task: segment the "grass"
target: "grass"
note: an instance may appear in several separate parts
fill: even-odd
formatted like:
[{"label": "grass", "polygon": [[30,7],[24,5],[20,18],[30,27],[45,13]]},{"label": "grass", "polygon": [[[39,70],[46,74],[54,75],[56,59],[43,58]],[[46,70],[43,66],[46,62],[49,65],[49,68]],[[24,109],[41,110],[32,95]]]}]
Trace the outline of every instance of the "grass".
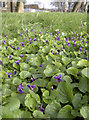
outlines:
[{"label": "grass", "polygon": [[76,31],[80,32],[83,31],[87,31],[87,27],[85,26],[84,25],[85,22],[87,22],[87,14],[85,13],[57,13],[53,12],[45,13],[42,12],[38,13],[21,13],[23,14],[19,13],[2,13],[2,35],[7,34],[9,38],[17,37],[18,31],[18,30],[20,31],[24,29],[25,28],[31,29],[32,28],[36,30],[34,31],[41,31],[41,30],[45,32],[47,31],[49,32],[53,32],[56,30],[54,29],[59,29],[59,31],[68,32],[72,31]]}]

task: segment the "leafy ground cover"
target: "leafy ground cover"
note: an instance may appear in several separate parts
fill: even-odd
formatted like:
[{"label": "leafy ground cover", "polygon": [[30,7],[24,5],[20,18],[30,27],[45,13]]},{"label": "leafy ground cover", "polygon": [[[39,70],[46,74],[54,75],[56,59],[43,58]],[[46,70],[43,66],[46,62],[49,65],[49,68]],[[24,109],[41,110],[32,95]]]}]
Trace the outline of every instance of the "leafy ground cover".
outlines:
[{"label": "leafy ground cover", "polygon": [[88,54],[87,47],[87,39],[88,35],[85,31],[79,32],[74,32],[70,31],[70,32],[63,31],[59,29],[56,29],[52,32],[46,31],[46,33],[43,31],[38,29],[37,33],[34,28],[30,28],[25,26],[22,31],[18,30],[17,33],[17,37],[9,38],[9,34],[4,34],[0,39],[2,43],[1,50],[2,48],[2,59],[0,59],[0,65],[2,68],[0,75],[2,78],[2,114],[2,118],[45,118],[43,119],[52,118],[69,118],[74,119],[78,118],[85,119],[88,117],[88,113],[89,103],[88,105],[89,97],[88,98],[89,90],[89,75],[87,74],[89,70]]}]

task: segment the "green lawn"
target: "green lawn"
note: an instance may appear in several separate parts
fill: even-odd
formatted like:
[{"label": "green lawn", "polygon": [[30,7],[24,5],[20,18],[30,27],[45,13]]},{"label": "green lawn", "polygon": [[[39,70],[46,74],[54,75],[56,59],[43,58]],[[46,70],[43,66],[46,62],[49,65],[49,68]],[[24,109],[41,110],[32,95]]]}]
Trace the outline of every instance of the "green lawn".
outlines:
[{"label": "green lawn", "polygon": [[41,12],[39,13],[26,13],[22,14],[16,13],[2,13],[2,29],[3,29],[2,33],[3,35],[6,34],[9,36],[7,37],[17,37],[17,34],[20,29],[20,31],[21,33],[22,29],[26,28],[30,29],[33,28],[36,32],[40,31],[44,29],[44,32],[48,31],[49,32],[53,32],[56,30],[54,29],[59,29],[59,31],[67,32],[74,31],[72,32],[76,31],[81,32],[81,31],[85,31],[87,30],[87,26],[83,25],[86,24],[87,18],[87,14],[85,13],[57,13],[53,12],[45,13]]}]

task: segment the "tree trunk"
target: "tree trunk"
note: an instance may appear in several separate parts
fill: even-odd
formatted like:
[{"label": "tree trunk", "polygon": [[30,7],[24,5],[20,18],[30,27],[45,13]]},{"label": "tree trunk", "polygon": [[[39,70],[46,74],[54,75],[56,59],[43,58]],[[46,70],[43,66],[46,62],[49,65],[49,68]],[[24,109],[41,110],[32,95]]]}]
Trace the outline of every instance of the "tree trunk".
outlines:
[{"label": "tree trunk", "polygon": [[78,11],[82,4],[83,0],[78,1],[80,2],[75,2],[72,12],[78,12]]},{"label": "tree trunk", "polygon": [[22,2],[17,2],[16,7],[16,12],[21,13],[25,12],[24,11],[24,3]]},{"label": "tree trunk", "polygon": [[13,12],[13,1],[11,0],[10,5],[10,11]]}]

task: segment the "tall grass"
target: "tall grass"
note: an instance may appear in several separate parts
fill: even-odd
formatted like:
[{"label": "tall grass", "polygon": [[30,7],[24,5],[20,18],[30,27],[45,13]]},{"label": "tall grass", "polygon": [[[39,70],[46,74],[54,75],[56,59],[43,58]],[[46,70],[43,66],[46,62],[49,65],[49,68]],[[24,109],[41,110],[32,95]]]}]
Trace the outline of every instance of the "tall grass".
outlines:
[{"label": "tall grass", "polygon": [[87,20],[87,14],[85,13],[60,13],[50,12],[46,13],[41,12],[37,13],[21,13],[23,14],[19,13],[2,13],[2,35],[7,34],[9,38],[10,37],[17,37],[18,30],[21,31],[25,28],[25,27],[30,29],[32,28],[36,30],[34,31],[39,31],[43,30],[44,32],[48,31],[49,32],[54,32],[55,29],[59,29],[59,31],[69,32],[72,31],[79,31],[77,32],[85,31],[87,30],[87,26],[84,26],[84,24]]}]

